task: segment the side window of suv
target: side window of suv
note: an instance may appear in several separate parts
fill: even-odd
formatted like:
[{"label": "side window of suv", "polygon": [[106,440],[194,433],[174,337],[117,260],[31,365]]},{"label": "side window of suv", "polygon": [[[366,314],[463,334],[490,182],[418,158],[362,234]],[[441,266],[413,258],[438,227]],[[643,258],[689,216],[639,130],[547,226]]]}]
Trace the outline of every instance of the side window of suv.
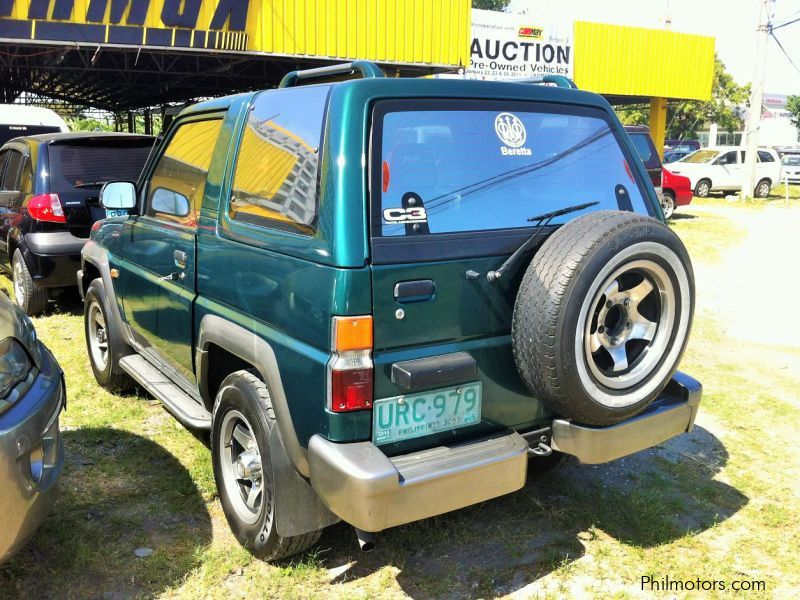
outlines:
[{"label": "side window of suv", "polygon": [[737,164],[738,160],[737,151],[729,151],[721,156],[718,160],[718,165],[724,165]]},{"label": "side window of suv", "polygon": [[228,216],[232,221],[312,235],[316,228],[318,173],[323,123],[329,86],[310,87],[263,93],[257,96],[249,113],[236,161]]},{"label": "side window of suv", "polygon": [[758,151],[758,156],[759,162],[767,163],[770,162],[774,162],[775,160],[773,156],[769,152],[763,151]]},{"label": "side window of suv", "polygon": [[147,191],[146,215],[195,228],[197,221],[196,216],[201,207],[207,176],[216,142],[222,125],[222,119],[194,121],[180,125],[171,137],[152,174]]}]

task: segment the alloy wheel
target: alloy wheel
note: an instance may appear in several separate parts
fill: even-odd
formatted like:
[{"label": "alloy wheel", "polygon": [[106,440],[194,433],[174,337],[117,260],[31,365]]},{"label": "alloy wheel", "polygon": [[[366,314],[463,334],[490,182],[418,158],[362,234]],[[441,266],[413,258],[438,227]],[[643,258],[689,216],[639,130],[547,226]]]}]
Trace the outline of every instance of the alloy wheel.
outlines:
[{"label": "alloy wheel", "polygon": [[251,425],[241,412],[232,409],[224,417],[220,430],[220,439],[219,448],[223,482],[232,507],[239,519],[246,523],[251,524],[257,521],[265,498],[264,481],[262,461],[257,441]]},{"label": "alloy wheel", "polygon": [[662,266],[651,260],[637,260],[618,268],[599,285],[586,322],[584,337],[584,352],[589,371],[598,383],[608,388],[620,390],[636,385],[653,372],[666,350],[676,317],[676,295],[674,285]]}]

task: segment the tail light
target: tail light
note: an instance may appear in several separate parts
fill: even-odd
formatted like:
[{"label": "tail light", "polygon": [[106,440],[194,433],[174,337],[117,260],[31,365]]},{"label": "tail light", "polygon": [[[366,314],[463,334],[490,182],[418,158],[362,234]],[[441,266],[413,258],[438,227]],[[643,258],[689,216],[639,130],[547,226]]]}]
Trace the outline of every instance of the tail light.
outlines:
[{"label": "tail light", "polygon": [[373,341],[373,325],[371,316],[359,316],[355,317],[334,317],[332,323],[332,357],[329,363],[329,373],[330,407],[333,412],[346,412],[371,409],[373,393],[373,364],[371,356]]},{"label": "tail light", "polygon": [[31,197],[28,201],[26,207],[29,214],[35,220],[40,221],[62,223],[67,223],[58,194],[41,194]]}]

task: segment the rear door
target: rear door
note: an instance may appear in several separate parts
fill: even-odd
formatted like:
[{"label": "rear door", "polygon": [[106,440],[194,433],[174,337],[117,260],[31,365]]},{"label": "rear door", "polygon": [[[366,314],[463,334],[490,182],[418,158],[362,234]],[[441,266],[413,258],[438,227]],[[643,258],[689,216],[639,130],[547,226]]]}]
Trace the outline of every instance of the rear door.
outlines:
[{"label": "rear door", "polygon": [[58,194],[71,233],[80,238],[88,238],[92,223],[107,216],[99,203],[99,191],[106,181],[137,181],[140,175],[153,144],[154,138],[142,136],[105,135],[61,139],[50,143],[48,147],[50,180],[48,192]]},{"label": "rear door", "polygon": [[[371,182],[371,216],[375,382],[375,415],[388,417],[390,411],[381,409],[381,399],[445,390],[428,396],[431,408],[425,418],[436,417],[464,383],[480,383],[480,413],[478,423],[436,434],[384,444],[389,453],[512,425],[518,427],[533,424],[547,416],[544,407],[529,395],[517,373],[511,348],[511,317],[519,282],[526,265],[492,283],[486,276],[536,231],[528,219],[542,213],[586,202],[598,202],[596,209],[619,209],[648,213],[642,191],[644,182],[636,180],[620,145],[621,135],[602,110],[535,103],[443,100],[378,103],[373,118]],[[433,382],[407,390],[392,381],[395,365],[426,357]],[[440,356],[463,353],[475,362],[476,374],[448,380]],[[555,220],[551,225],[567,222],[573,215]]]},{"label": "rear door", "polygon": [[127,218],[123,227],[122,261],[118,286],[121,293],[125,314],[148,358],[172,367],[176,373],[190,382],[194,382],[192,325],[194,300],[196,296],[196,243],[197,219],[201,206],[212,156],[222,125],[222,117],[204,118],[179,121],[161,148],[161,153],[146,176],[142,191],[143,204],[140,216]]}]

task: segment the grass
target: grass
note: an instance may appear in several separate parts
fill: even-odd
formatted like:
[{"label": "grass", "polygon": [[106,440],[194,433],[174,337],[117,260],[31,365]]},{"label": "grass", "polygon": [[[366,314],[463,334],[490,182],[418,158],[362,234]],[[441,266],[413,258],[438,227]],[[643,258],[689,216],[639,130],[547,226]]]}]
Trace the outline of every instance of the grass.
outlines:
[{"label": "grass", "polygon": [[[254,597],[296,598],[319,597],[490,597],[513,593],[540,598],[582,597],[589,594],[620,598],[639,597],[643,575],[676,580],[765,581],[767,593],[739,593],[743,597],[790,597],[800,592],[800,463],[796,449],[800,401],[800,349],[745,345],[727,335],[718,315],[708,308],[699,311],[682,368],[702,381],[706,390],[696,430],[656,448],[606,465],[569,467],[530,483],[516,494],[381,534],[374,553],[359,554],[351,528],[340,524],[328,529],[316,549],[294,560],[272,566],[255,559],[235,543],[216,497],[207,444],[182,428],[149,396],[112,396],[96,386],[86,359],[80,305],[68,303],[34,321],[40,334],[59,359],[68,379],[69,407],[62,419],[67,455],[61,499],[30,545],[0,571],[0,597],[122,598],[127,597],[207,598]],[[697,218],[676,218],[671,226],[683,238],[695,261],[710,269],[724,267],[724,253],[744,232],[722,213],[697,211]],[[743,206],[705,199],[699,205],[761,211],[762,205]],[[141,546],[155,550],[148,558],[135,558],[134,551]],[[699,597],[690,593],[646,593],[664,597]],[[727,597],[730,592],[710,592],[703,597]],[[11,286],[0,276],[0,288]]]}]

